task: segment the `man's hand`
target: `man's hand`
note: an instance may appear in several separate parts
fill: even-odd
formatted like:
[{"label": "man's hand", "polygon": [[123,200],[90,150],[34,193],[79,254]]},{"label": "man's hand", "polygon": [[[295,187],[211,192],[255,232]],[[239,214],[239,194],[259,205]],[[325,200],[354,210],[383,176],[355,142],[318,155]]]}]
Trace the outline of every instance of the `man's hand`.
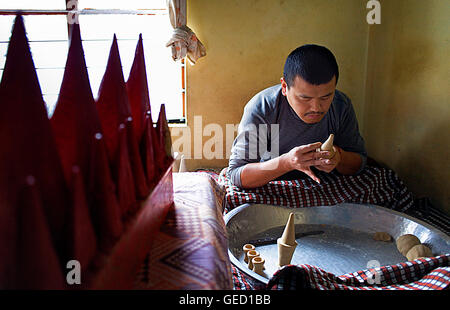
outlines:
[{"label": "man's hand", "polygon": [[319,157],[320,158],[324,160],[324,163],[320,165],[315,165],[315,166],[318,170],[323,171],[327,173],[329,173],[334,169],[338,166],[337,165],[341,162],[341,153],[337,146],[333,146],[334,150],[334,156],[331,158],[329,158],[330,152],[326,151],[322,151],[318,152],[317,153]]},{"label": "man's hand", "polygon": [[299,146],[294,148],[282,156],[285,156],[286,162],[290,170],[298,170],[305,173],[318,183],[320,183],[320,179],[313,172],[310,167],[312,166],[321,167],[329,165],[327,163],[329,160],[321,158],[330,152],[316,152],[316,149],[320,147],[322,143],[320,142]]}]

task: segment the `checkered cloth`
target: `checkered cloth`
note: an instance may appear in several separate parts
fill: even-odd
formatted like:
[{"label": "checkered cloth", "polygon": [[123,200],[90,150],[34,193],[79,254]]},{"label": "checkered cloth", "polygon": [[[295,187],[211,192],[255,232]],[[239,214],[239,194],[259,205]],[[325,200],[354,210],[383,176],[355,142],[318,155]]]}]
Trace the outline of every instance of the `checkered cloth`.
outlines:
[{"label": "checkered cloth", "polygon": [[415,203],[412,194],[407,188],[394,171],[386,168],[368,165],[359,175],[342,175],[334,171],[330,173],[317,172],[316,174],[321,180],[321,184],[317,183],[307,176],[301,179],[272,181],[261,187],[250,189],[242,189],[232,184],[226,176],[226,169],[222,170],[217,181],[224,186],[226,190],[227,211],[245,203],[266,204],[289,206],[295,208],[317,206],[329,206],[339,204],[344,202],[377,205],[404,212],[410,208]]},{"label": "checkered cloth", "polygon": [[450,268],[449,266],[450,254],[429,258],[423,258],[394,265],[384,266],[378,268],[368,269],[340,276],[336,276],[317,267],[308,265],[291,265],[285,266],[274,274],[268,283],[267,288],[277,290],[307,289],[330,290],[437,290],[448,289],[450,286]]}]

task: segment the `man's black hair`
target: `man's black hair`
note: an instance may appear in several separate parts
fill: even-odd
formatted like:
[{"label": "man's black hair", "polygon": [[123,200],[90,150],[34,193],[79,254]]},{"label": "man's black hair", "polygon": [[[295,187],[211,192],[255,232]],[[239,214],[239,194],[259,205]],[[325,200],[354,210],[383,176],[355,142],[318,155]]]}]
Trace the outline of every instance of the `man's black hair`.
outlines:
[{"label": "man's black hair", "polygon": [[337,62],[332,52],[325,47],[311,44],[307,44],[297,48],[289,54],[285,63],[283,77],[289,87],[291,87],[294,83],[296,76],[299,76],[307,82],[314,85],[324,84],[330,82],[335,75],[336,77],[336,85],[338,80],[339,74]]}]

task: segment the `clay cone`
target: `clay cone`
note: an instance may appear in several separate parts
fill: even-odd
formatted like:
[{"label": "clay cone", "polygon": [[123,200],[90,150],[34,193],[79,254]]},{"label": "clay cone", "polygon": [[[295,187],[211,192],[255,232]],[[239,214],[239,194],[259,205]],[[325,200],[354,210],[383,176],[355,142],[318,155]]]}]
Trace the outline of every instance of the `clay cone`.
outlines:
[{"label": "clay cone", "polygon": [[328,151],[332,154],[328,157],[331,158],[334,156],[335,151],[333,146],[334,138],[334,134],[330,134],[330,135],[326,141],[321,145],[320,150],[323,151]]},{"label": "clay cone", "polygon": [[297,243],[295,240],[295,232],[294,213],[290,213],[289,217],[282,236],[277,240],[278,248],[279,267],[290,264],[291,259],[297,245]]},{"label": "clay cone", "polygon": [[253,268],[252,270],[256,273],[264,276],[264,271],[262,271],[266,268],[264,267],[265,261],[262,257],[259,256],[252,258]]}]

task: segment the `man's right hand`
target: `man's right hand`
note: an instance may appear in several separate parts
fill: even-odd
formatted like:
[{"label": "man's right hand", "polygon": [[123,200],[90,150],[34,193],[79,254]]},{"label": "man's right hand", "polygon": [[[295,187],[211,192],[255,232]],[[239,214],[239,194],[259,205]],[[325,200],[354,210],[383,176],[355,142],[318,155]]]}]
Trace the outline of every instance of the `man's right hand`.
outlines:
[{"label": "man's right hand", "polygon": [[320,180],[314,173],[311,169],[311,166],[320,165],[324,164],[324,159],[319,159],[323,156],[322,152],[316,152],[316,149],[321,147],[322,142],[317,142],[315,143],[309,144],[296,147],[287,153],[282,155],[285,163],[289,168],[289,170],[297,170],[303,172],[309,176],[318,183],[320,183]]},{"label": "man's right hand", "polygon": [[316,152],[316,148],[320,147],[322,143],[320,142],[310,144],[296,147],[287,153],[267,161],[250,163],[245,165],[241,173],[241,183],[243,188],[253,188],[262,186],[290,171],[294,170],[298,170],[303,172],[309,176],[318,183],[320,183],[320,179],[312,172],[310,167],[316,165],[323,165],[327,159],[318,159],[330,153],[325,151]]}]

